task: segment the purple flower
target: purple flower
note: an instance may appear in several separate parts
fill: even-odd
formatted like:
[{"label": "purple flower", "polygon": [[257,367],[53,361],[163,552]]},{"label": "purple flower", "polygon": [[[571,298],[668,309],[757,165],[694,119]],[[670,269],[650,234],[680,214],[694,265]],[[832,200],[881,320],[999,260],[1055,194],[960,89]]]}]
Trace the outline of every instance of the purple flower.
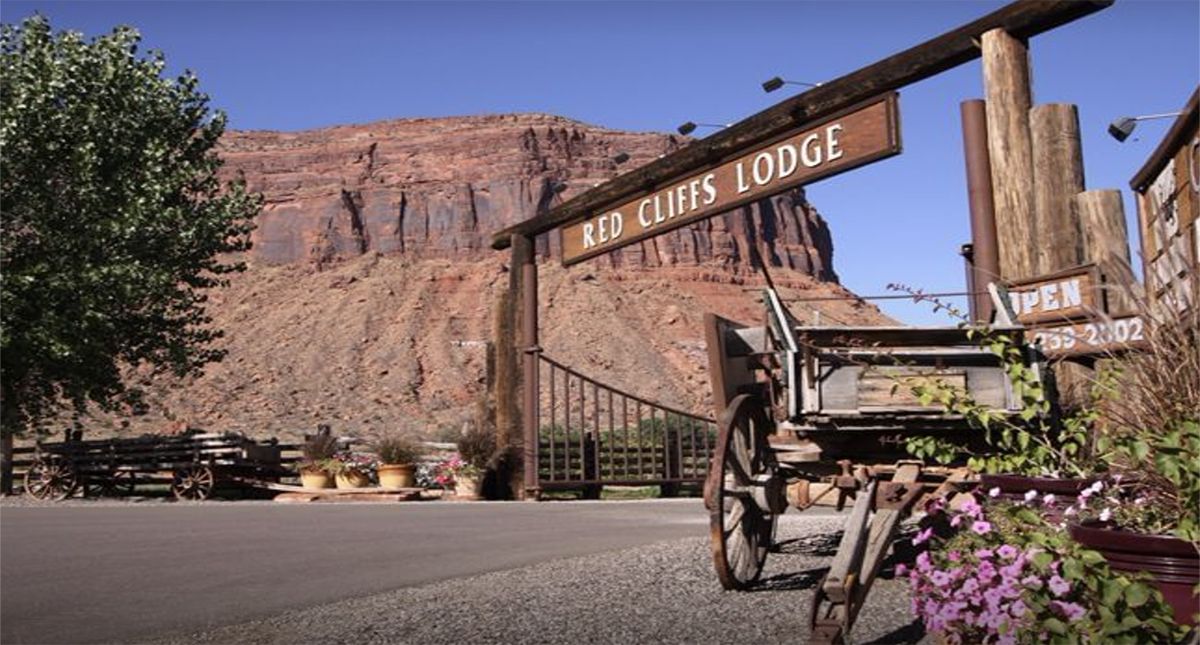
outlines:
[{"label": "purple flower", "polygon": [[1012,616],[1016,617],[1020,617],[1027,613],[1028,609],[1027,605],[1022,600],[1018,599],[1009,605],[1009,611]]},{"label": "purple flower", "polygon": [[932,535],[933,531],[932,526],[921,531],[913,538],[912,543],[914,546],[919,545],[927,541]]},{"label": "purple flower", "polygon": [[1035,590],[1041,589],[1043,585],[1043,581],[1037,575],[1030,575],[1021,580],[1021,583],[1028,588]]},{"label": "purple flower", "polygon": [[950,526],[956,528],[962,523],[963,515],[954,515],[950,520]]},{"label": "purple flower", "polygon": [[979,590],[979,582],[974,578],[969,578],[960,586],[960,592],[965,595],[970,595]]},{"label": "purple flower", "polygon": [[1002,558],[1008,560],[1014,558],[1018,554],[1018,550],[1010,544],[1004,544],[995,551]]},{"label": "purple flower", "polygon": [[899,577],[907,574],[909,570],[907,566],[902,563],[900,563],[895,566],[895,576]]},{"label": "purple flower", "polygon": [[982,508],[973,497],[968,497],[961,506],[961,511],[968,516],[978,519],[978,518],[982,517]]},{"label": "purple flower", "polygon": [[979,535],[984,535],[988,533],[992,530],[992,526],[989,522],[982,520],[978,520],[972,523],[971,528],[972,531]]},{"label": "purple flower", "polygon": [[993,550],[989,549],[979,549],[974,552],[974,556],[982,560],[986,560],[992,558],[994,554]]},{"label": "purple flower", "polygon": [[1048,586],[1055,596],[1062,596],[1070,591],[1071,585],[1058,575],[1054,575],[1048,582]]},{"label": "purple flower", "polygon": [[959,562],[961,559],[961,553],[957,550],[950,550],[947,554],[947,559],[951,562]]},{"label": "purple flower", "polygon": [[1024,499],[1027,502],[1031,502],[1038,497],[1038,492],[1035,490],[1030,490],[1025,494]]},{"label": "purple flower", "polygon": [[1055,600],[1050,604],[1070,621],[1075,621],[1083,618],[1086,614],[1086,610],[1078,604],[1074,603]]},{"label": "purple flower", "polygon": [[928,551],[923,551],[916,557],[916,564],[919,571],[923,573],[929,572],[932,568]]},{"label": "purple flower", "polygon": [[1056,498],[1054,494],[1048,492],[1043,498],[1043,506],[1048,507],[1053,507],[1055,504]]},{"label": "purple flower", "polygon": [[951,575],[943,571],[934,571],[930,578],[933,585],[939,588],[945,588],[951,583]]}]

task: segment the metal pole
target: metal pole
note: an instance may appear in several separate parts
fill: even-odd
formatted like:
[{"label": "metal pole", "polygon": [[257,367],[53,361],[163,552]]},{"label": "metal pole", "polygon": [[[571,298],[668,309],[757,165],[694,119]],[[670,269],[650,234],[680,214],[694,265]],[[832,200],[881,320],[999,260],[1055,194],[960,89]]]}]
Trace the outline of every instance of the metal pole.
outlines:
[{"label": "metal pole", "polygon": [[961,103],[961,110],[972,240],[972,284],[968,284],[968,290],[977,294],[971,296],[973,321],[987,322],[991,320],[993,306],[984,288],[988,283],[1001,279],[991,175],[992,171],[988,149],[986,105],[983,100],[969,100]]},{"label": "metal pole", "polygon": [[522,327],[524,406],[522,417],[524,446],[523,457],[523,483],[526,493],[536,490],[539,466],[538,443],[539,403],[538,360],[541,350],[538,344],[538,284],[535,245],[532,238],[524,237],[519,244],[514,238],[514,248],[521,247],[522,295]]}]

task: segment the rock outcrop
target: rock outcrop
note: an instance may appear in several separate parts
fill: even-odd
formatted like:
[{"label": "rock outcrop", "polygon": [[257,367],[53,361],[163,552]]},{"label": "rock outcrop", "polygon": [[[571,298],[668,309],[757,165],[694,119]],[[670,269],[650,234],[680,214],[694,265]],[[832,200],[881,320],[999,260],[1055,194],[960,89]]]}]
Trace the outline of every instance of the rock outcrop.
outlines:
[{"label": "rock outcrop", "polygon": [[[486,389],[487,351],[496,294],[507,285],[507,254],[490,250],[491,233],[688,142],[669,135],[618,132],[546,115],[501,115],[436,119],[410,119],[292,133],[231,131],[222,141],[226,178],[240,178],[266,198],[248,261],[251,268],[211,296],[209,308],[229,356],[200,376],[180,381],[145,376],[138,382],[149,391],[150,414],[130,418],[104,417],[98,425],[119,424],[141,433],[178,421],[209,429],[295,437],[321,423],[331,423],[339,433],[410,427],[432,436],[438,426],[456,428]],[[542,343],[548,354],[598,379],[676,407],[711,414],[701,320],[705,310],[753,323],[762,320],[756,290],[763,282],[749,252],[755,246],[786,297],[845,296],[847,300],[797,303],[795,313],[850,324],[885,321],[875,308],[855,299],[835,282],[830,231],[799,189],[567,269],[558,266],[553,236],[538,241],[544,258],[540,292]],[[622,151],[632,158],[622,166],[612,161]]]},{"label": "rock outcrop", "polygon": [[[233,132],[222,141],[227,175],[244,177],[250,189],[264,193],[268,199],[254,236],[254,258],[268,265],[307,262],[321,264],[370,252],[473,260],[487,256],[491,233],[604,181],[689,142],[670,135],[629,133],[604,129],[553,116],[529,114],[435,119],[409,119],[294,133]],[[616,268],[715,265],[733,269],[752,269],[747,256],[751,244],[757,245],[766,263],[834,281],[830,232],[799,189],[621,251],[600,262]],[[541,241],[542,252],[553,255],[558,241],[549,236]],[[621,151],[631,158],[620,166],[612,160]]]}]

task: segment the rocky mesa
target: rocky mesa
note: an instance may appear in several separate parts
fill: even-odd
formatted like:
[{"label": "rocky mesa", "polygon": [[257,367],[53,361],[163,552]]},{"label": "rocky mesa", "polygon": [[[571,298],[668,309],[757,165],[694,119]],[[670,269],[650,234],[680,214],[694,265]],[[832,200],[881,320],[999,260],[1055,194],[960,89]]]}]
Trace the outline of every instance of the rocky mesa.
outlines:
[{"label": "rocky mesa", "polygon": [[[485,391],[488,343],[496,294],[507,282],[508,254],[490,250],[490,234],[690,142],[671,135],[615,131],[549,115],[521,114],[397,120],[300,132],[229,132],[220,145],[227,179],[240,178],[265,197],[246,271],[210,298],[210,313],[225,332],[226,360],[183,382],[142,375],[150,394],[147,415],[103,421],[147,432],[178,421],[204,428],[293,437],[327,422],[343,433],[407,427],[432,434],[437,427],[456,427]],[[750,249],[756,249],[787,298],[847,296],[848,300],[796,303],[796,314],[849,324],[885,322],[876,308],[856,300],[836,282],[830,229],[801,190],[794,190],[564,270],[558,263],[555,236],[539,238],[543,344],[548,354],[600,380],[674,406],[711,414],[700,318],[706,310],[751,323],[762,319],[757,291],[763,281]],[[621,151],[631,156],[623,165],[612,160]]]}]

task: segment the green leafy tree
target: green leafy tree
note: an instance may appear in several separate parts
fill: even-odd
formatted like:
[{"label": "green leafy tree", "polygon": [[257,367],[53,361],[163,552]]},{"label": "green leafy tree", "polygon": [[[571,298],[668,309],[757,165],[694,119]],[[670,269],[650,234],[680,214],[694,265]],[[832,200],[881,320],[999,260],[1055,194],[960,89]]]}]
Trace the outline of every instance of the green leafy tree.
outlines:
[{"label": "green leafy tree", "polygon": [[221,335],[204,311],[205,291],[245,267],[227,255],[248,249],[253,217],[261,204],[240,185],[222,186],[217,175],[220,162],[213,149],[226,125],[223,113],[212,113],[191,72],[172,79],[163,77],[165,62],[161,52],[138,53],[139,32],[125,26],[87,42],[78,32],[54,32],[46,18],[34,15],[19,25],[0,25],[0,238],[2,401],[2,430],[8,434],[28,429],[66,405],[84,410],[91,401],[107,410],[135,399],[136,390],[123,384],[122,369],[144,365],[183,376],[224,355],[212,342]]}]

